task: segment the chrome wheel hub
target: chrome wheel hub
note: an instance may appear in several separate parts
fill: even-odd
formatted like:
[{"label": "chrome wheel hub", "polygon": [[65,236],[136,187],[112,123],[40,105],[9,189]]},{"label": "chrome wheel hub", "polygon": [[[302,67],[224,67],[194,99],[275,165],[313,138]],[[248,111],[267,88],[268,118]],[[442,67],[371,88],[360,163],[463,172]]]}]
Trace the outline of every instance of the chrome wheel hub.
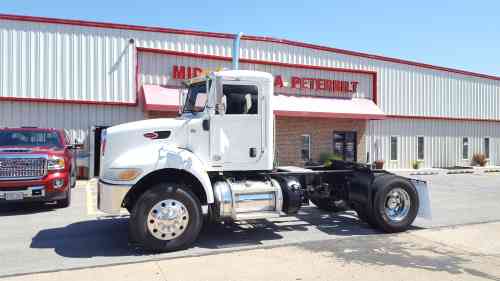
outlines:
[{"label": "chrome wheel hub", "polygon": [[398,187],[393,189],[386,195],[385,202],[385,213],[391,221],[398,222],[404,220],[410,211],[411,203],[410,197],[408,193],[403,189]]},{"label": "chrome wheel hub", "polygon": [[179,201],[172,199],[168,199],[159,202],[152,207],[148,215],[148,219],[147,224],[149,232],[156,238],[162,240],[171,240],[181,235],[187,227],[189,220],[189,215],[186,206]]}]

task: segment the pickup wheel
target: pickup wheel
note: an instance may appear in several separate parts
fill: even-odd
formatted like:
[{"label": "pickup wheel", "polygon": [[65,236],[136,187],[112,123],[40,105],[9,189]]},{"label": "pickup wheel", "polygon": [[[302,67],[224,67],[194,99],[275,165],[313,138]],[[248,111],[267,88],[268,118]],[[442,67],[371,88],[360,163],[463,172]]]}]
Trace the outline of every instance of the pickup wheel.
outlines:
[{"label": "pickup wheel", "polygon": [[154,186],[142,194],[136,203],[132,211],[129,222],[129,234],[132,241],[138,243],[145,249],[150,251],[159,252],[172,251],[188,247],[195,241],[202,227],[203,219],[200,202],[196,196],[188,189],[183,187],[179,184],[173,183],[162,183]]},{"label": "pickup wheel", "polygon": [[56,207],[59,208],[66,208],[70,206],[71,202],[71,188],[68,188],[67,193],[67,195],[65,199],[59,200],[56,203]]},{"label": "pickup wheel", "polygon": [[344,200],[340,200],[336,201],[328,198],[310,198],[310,201],[318,208],[324,211],[333,212],[339,212],[348,210],[348,207]]},{"label": "pickup wheel", "polygon": [[70,169],[70,188],[74,188],[76,185],[77,177],[76,166],[72,166]]},{"label": "pickup wheel", "polygon": [[387,233],[392,233],[405,231],[410,227],[417,215],[419,207],[419,200],[416,188],[409,182],[403,179],[392,177],[393,178],[388,178],[386,182],[381,183],[375,195],[373,207],[374,209],[372,215],[374,220],[380,229]]}]

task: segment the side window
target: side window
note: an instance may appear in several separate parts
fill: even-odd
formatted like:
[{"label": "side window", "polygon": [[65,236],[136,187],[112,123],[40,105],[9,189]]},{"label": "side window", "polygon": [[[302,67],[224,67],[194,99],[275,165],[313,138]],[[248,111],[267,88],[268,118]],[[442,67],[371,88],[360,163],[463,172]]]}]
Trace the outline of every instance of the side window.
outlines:
[{"label": "side window", "polygon": [[302,137],[301,150],[301,159],[305,161],[309,161],[311,158],[311,154],[310,152],[311,148],[311,144],[310,135],[305,134],[305,135],[300,136]]},{"label": "side window", "polygon": [[484,138],[484,153],[487,159],[491,158],[490,157],[490,138],[488,137],[486,138]]},{"label": "side window", "polygon": [[469,138],[467,137],[463,137],[462,142],[462,159],[468,159],[469,157]]},{"label": "side window", "polygon": [[391,136],[390,139],[390,160],[398,160],[398,138],[395,136]]},{"label": "side window", "polygon": [[223,93],[222,102],[225,106],[225,114],[258,114],[258,90],[257,86],[253,85],[223,85]]},{"label": "side window", "polygon": [[418,138],[417,136],[417,159],[420,160],[424,160],[424,138],[423,136],[419,136]]}]

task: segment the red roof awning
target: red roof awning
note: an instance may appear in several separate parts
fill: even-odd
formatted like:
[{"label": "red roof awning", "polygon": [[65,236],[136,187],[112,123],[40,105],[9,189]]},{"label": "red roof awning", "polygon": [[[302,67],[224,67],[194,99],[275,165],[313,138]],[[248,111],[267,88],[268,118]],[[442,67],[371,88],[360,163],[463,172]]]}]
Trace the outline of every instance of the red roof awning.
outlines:
[{"label": "red roof awning", "polygon": [[160,111],[177,112],[179,105],[179,89],[168,88],[156,85],[142,85],[142,91],[144,99],[144,111]]},{"label": "red roof awning", "polygon": [[[385,114],[372,100],[360,98],[345,99],[301,96],[276,95],[273,97],[274,113],[278,116],[304,117],[341,118],[369,120],[376,120],[385,119]],[[179,104],[179,93],[178,89],[168,88],[156,85],[143,85],[142,88],[144,99],[144,111],[154,111],[177,112]]]},{"label": "red roof awning", "polygon": [[347,99],[297,96],[277,95],[273,98],[274,113],[278,116],[301,117],[343,118],[369,120],[376,120],[385,119],[385,114],[372,100],[360,98]]}]

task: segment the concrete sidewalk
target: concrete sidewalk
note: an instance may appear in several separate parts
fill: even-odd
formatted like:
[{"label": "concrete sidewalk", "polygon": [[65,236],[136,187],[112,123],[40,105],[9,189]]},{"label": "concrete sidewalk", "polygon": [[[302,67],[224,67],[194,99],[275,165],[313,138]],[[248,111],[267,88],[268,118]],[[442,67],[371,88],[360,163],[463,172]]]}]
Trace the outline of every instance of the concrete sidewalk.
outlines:
[{"label": "concrete sidewalk", "polygon": [[9,277],[4,281],[39,280],[69,280],[73,281],[92,280],[215,280],[370,280],[380,281],[405,280],[500,280],[500,222],[427,230],[416,230],[401,234],[352,237],[340,239],[301,243],[289,246],[223,253],[212,255],[163,260],[131,264]]}]

